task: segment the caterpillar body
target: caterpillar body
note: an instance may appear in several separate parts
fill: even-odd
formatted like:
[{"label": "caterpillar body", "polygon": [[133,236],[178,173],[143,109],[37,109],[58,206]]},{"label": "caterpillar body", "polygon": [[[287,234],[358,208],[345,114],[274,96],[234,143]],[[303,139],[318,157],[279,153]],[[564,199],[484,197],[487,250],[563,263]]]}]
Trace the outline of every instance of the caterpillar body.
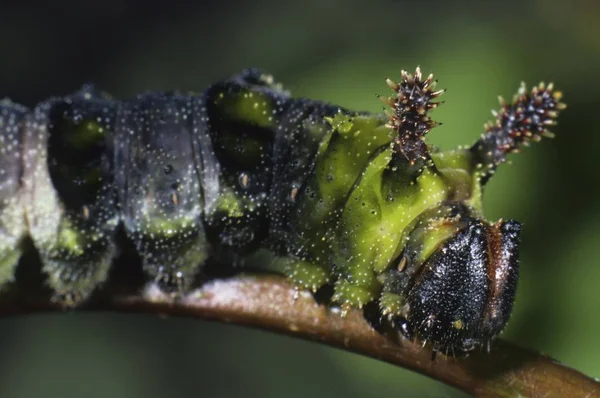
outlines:
[{"label": "caterpillar body", "polygon": [[512,309],[518,275],[519,222],[511,221],[488,222],[483,218],[482,189],[507,154],[544,135],[564,105],[551,85],[540,85],[527,92],[523,84],[511,104],[505,103],[474,145],[443,152],[425,144],[423,138],[434,125],[427,112],[440,104],[432,75],[424,79],[419,68],[413,75],[403,71],[401,82],[387,81],[395,95],[382,99],[392,108],[387,115],[353,111],[322,102],[293,97],[269,76],[252,68],[196,94],[178,92],[146,93],[129,100],[115,100],[90,85],[73,94],[46,100],[31,110],[7,100],[0,101],[0,285],[12,283],[23,249],[23,239],[30,237],[42,261],[42,268],[58,302],[71,307],[87,299],[106,279],[121,245],[115,234],[122,228],[140,256],[146,275],[175,296],[188,290],[202,266],[212,258],[223,256],[243,264],[286,274],[300,288],[315,291],[327,284],[334,287],[333,301],[346,309],[376,302],[381,315],[406,336],[430,343],[435,351],[465,352],[488,342],[504,328]]}]

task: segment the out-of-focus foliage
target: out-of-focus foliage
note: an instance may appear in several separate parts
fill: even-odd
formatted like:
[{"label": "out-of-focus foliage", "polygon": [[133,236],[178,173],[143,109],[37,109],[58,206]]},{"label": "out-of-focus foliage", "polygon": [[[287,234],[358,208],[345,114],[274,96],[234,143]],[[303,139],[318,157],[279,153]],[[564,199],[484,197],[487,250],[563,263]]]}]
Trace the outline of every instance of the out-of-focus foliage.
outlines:
[{"label": "out-of-focus foliage", "polygon": [[[512,96],[522,79],[532,85],[539,80],[554,81],[564,92],[569,108],[560,117],[556,140],[548,140],[511,158],[513,164],[502,167],[486,189],[487,218],[516,218],[524,223],[520,285],[514,314],[504,337],[520,344],[541,350],[592,376],[600,376],[600,211],[600,170],[596,162],[600,136],[595,132],[600,99],[596,73],[600,68],[600,6],[593,0],[465,1],[343,0],[265,1],[160,3],[109,0],[89,2],[74,1],[35,5],[1,4],[0,12],[0,94],[29,105],[48,96],[72,91],[90,80],[120,98],[145,90],[178,88],[200,91],[212,82],[253,65],[274,73],[294,94],[323,99],[351,108],[380,111],[382,107],[374,94],[389,94],[383,77],[399,78],[400,68],[412,69],[419,63],[425,73],[433,71],[448,90],[444,97],[447,103],[431,115],[445,124],[431,132],[431,142],[446,148],[475,141],[492,108],[497,108],[496,95]],[[166,320],[153,317],[106,314],[73,314],[0,319],[0,397],[107,397],[216,396],[272,397],[461,396],[455,391],[408,371],[326,347],[245,328],[186,320]]]}]

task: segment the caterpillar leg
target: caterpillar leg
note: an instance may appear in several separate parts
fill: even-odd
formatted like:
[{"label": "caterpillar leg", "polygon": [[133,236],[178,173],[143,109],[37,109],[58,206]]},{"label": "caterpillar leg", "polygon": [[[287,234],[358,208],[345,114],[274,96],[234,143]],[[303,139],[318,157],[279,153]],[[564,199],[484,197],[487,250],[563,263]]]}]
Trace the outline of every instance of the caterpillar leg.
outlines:
[{"label": "caterpillar leg", "polygon": [[42,269],[48,276],[47,283],[54,292],[54,300],[67,307],[73,307],[85,301],[94,291],[100,285],[108,279],[108,275],[115,252],[115,248],[112,239],[113,235],[112,231],[99,232],[92,229],[74,225],[66,219],[63,219],[58,231],[58,238],[52,241],[48,240],[45,245],[38,246],[43,265]]},{"label": "caterpillar leg", "polygon": [[381,316],[387,318],[391,320],[399,316],[403,316],[405,312],[405,298],[401,295],[396,293],[388,292],[384,292],[380,295],[378,304]]},{"label": "caterpillar leg", "polygon": [[291,259],[286,259],[287,264],[285,266],[285,273],[295,285],[302,289],[310,290],[313,293],[329,282],[329,277],[328,272],[323,266],[305,261],[289,258]]},{"label": "caterpillar leg", "polygon": [[361,308],[376,298],[377,287],[369,283],[364,285],[358,284],[349,280],[339,280],[335,283],[334,290],[333,301],[341,305],[343,310],[346,311],[352,308]]},{"label": "caterpillar leg", "polygon": [[555,120],[561,110],[565,109],[566,105],[560,102],[562,95],[560,91],[555,91],[552,83],[546,85],[541,83],[528,92],[523,82],[513,98],[512,103],[506,103],[502,97],[499,98],[501,107],[500,111],[493,111],[496,121],[486,123],[484,132],[481,137],[470,149],[478,166],[481,170],[481,181],[484,185],[493,174],[498,165],[505,161],[507,154],[518,151],[523,146],[527,146],[530,141],[539,141],[544,136],[551,137],[552,133],[547,128],[556,124]]},{"label": "caterpillar leg", "polygon": [[308,290],[314,293],[330,281],[329,273],[325,266],[289,256],[280,256],[267,249],[261,249],[246,257],[246,264],[251,268],[281,274],[289,278],[296,287],[300,289]]}]

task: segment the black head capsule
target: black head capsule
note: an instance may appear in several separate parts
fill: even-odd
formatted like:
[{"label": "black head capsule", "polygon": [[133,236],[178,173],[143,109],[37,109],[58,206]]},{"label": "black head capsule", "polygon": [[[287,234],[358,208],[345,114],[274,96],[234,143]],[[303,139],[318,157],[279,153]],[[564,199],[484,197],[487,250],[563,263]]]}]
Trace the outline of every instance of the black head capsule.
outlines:
[{"label": "black head capsule", "polygon": [[481,220],[471,218],[460,221],[460,229],[443,243],[426,259],[409,283],[406,289],[406,307],[405,316],[399,320],[397,325],[402,333],[409,339],[417,339],[424,344],[431,344],[434,350],[446,353],[458,354],[469,351],[488,342],[503,329],[510,316],[514,300],[518,274],[518,247],[520,224],[515,221],[501,222],[491,225]]}]

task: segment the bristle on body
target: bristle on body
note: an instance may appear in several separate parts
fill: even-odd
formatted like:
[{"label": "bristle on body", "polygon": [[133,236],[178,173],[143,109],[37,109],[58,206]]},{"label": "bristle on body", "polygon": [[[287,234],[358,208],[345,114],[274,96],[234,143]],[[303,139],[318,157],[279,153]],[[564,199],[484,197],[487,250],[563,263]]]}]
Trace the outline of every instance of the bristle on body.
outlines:
[{"label": "bristle on body", "polygon": [[394,97],[381,99],[393,109],[387,113],[389,118],[388,127],[392,128],[397,134],[395,141],[395,149],[405,157],[411,164],[428,159],[427,145],[423,141],[424,136],[439,123],[431,120],[427,114],[429,110],[434,109],[443,102],[431,102],[441,95],[445,90],[434,91],[437,82],[431,74],[423,80],[420,68],[418,66],[413,76],[404,70],[401,73],[403,79],[399,82],[395,82],[390,79],[385,79],[388,86],[397,93]]},{"label": "bristle on body", "polygon": [[565,104],[560,102],[563,93],[554,90],[554,85],[551,83],[547,85],[542,82],[536,86],[529,92],[523,82],[509,105],[501,96],[499,100],[501,108],[497,111],[492,111],[495,118],[495,122],[489,122],[484,125],[485,130],[480,139],[470,148],[484,170],[482,180],[487,181],[498,165],[506,161],[507,154],[519,151],[522,146],[527,146],[530,141],[539,141],[543,137],[552,137],[553,135],[547,128],[556,124],[556,119],[560,111],[566,108]]}]

